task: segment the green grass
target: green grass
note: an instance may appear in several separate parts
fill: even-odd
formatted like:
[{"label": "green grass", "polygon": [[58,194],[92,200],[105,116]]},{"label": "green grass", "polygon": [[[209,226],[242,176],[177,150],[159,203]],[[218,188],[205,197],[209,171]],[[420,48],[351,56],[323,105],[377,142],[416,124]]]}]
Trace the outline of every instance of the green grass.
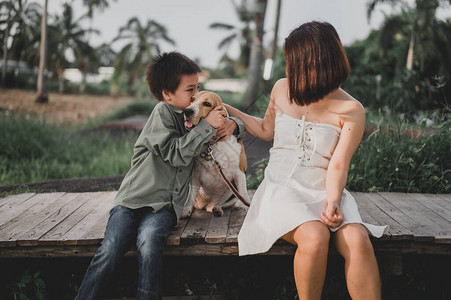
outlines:
[{"label": "green grass", "polygon": [[72,135],[72,128],[58,127],[48,124],[44,120],[28,119],[21,117],[12,117],[0,113],[0,186],[7,185],[30,183],[53,179],[108,176],[126,173],[129,169],[133,146],[136,136],[132,137],[122,136],[114,137],[104,134],[83,138],[77,135]]}]

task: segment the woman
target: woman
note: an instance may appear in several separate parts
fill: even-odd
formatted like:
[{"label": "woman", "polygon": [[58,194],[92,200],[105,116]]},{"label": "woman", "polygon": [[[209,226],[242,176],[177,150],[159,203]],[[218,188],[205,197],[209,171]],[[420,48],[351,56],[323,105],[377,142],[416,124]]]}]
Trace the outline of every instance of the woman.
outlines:
[{"label": "woman", "polygon": [[377,263],[368,233],[380,238],[387,227],[362,223],[355,200],[345,188],[350,161],[363,135],[365,123],[365,114],[363,105],[339,87],[349,74],[349,64],[338,35],[333,26],[327,23],[311,22],[301,25],[286,38],[284,48],[287,78],[278,80],[272,91],[269,105],[263,119],[253,117],[227,106],[230,115],[240,118],[244,123],[246,131],[253,136],[267,140],[275,138],[264,180],[256,192],[238,238],[240,255],[256,254],[268,251],[275,241],[280,238],[297,245],[294,261],[294,273],[299,299],[320,299],[325,278],[329,241],[332,235],[335,247],[345,260],[345,270],[348,290],[352,299],[380,299],[380,281]]}]

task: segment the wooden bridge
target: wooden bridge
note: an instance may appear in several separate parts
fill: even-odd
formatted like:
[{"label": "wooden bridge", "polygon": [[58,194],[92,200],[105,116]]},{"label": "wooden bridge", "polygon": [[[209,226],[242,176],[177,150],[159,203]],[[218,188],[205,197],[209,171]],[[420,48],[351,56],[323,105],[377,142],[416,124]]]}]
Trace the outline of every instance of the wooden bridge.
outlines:
[{"label": "wooden bridge", "polygon": [[[104,231],[116,192],[68,193],[56,192],[39,194],[29,193],[7,196],[0,199],[0,257],[71,257],[75,256],[86,257],[93,256],[103,238]],[[390,226],[388,233],[379,239],[372,239],[376,254],[400,255],[405,254],[434,254],[447,255],[451,254],[451,195],[414,194],[396,193],[352,193],[356,199],[362,219],[366,222]],[[238,255],[237,237],[246,213],[245,209],[240,206],[225,210],[223,217],[215,217],[205,211],[196,210],[190,218],[182,219],[169,237],[165,251],[166,255],[218,256],[227,255]],[[295,247],[283,241],[278,241],[266,255],[290,255],[294,253]],[[135,255],[133,249],[127,255]]]}]

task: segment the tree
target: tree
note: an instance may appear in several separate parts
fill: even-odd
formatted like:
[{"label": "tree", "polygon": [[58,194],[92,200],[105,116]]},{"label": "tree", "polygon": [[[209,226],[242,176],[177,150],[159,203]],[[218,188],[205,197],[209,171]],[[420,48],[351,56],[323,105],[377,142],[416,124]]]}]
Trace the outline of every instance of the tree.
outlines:
[{"label": "tree", "polygon": [[129,20],[126,25],[120,28],[118,36],[112,41],[126,41],[126,43],[118,53],[115,63],[115,71],[113,77],[113,85],[117,85],[120,77],[125,73],[127,73],[128,79],[128,86],[130,89],[136,79],[143,76],[146,65],[150,62],[153,56],[160,53],[160,43],[162,40],[175,46],[175,42],[168,36],[166,27],[152,20],[148,20],[146,24],[142,24],[138,18],[134,17]]},{"label": "tree", "polygon": [[48,0],[45,0],[43,9],[41,31],[40,55],[39,69],[38,74],[37,89],[37,93],[36,102],[41,103],[48,103],[48,96],[45,89],[44,80],[44,74],[46,58],[47,28],[47,10]]},{"label": "tree", "polygon": [[[436,17],[436,11],[439,6],[444,5],[451,4],[451,0],[415,0],[414,14],[411,23],[411,31],[409,44],[409,48],[406,59],[406,67],[408,70],[412,70],[414,64],[415,56],[418,56],[420,70],[431,76],[433,75],[428,68],[431,64],[426,61],[430,60],[434,60],[434,55],[437,51],[436,45],[436,41],[434,41],[437,23]],[[405,7],[404,1],[400,0],[369,0],[367,3],[367,14],[369,19],[376,6],[382,3],[389,3],[393,5],[400,5],[401,7]],[[419,54],[416,54],[415,48],[419,48],[418,49]],[[420,46],[416,47],[416,42]]]},{"label": "tree", "polygon": [[248,77],[248,85],[244,97],[243,105],[250,110],[253,103],[256,99],[258,92],[259,87],[262,80],[263,45],[264,24],[267,2],[267,0],[256,0],[255,20],[256,28],[253,37],[252,43]]},{"label": "tree", "polygon": [[[11,56],[16,62],[16,67],[19,62],[23,60],[26,52],[37,36],[39,36],[39,27],[41,19],[41,5],[34,2],[30,2],[27,0],[18,0],[14,2],[13,10],[14,16],[13,20],[14,22],[14,27],[11,33],[12,41],[10,50]],[[18,67],[15,68],[18,72]]]},{"label": "tree", "polygon": [[226,30],[229,34],[218,44],[218,49],[225,49],[224,57],[226,62],[230,58],[227,54],[229,48],[234,42],[238,42],[240,49],[240,55],[236,69],[239,71],[248,67],[251,50],[252,38],[252,34],[253,32],[252,27],[254,20],[254,14],[248,7],[247,0],[244,0],[239,4],[232,0],[233,5],[241,26],[237,26],[229,24],[217,22],[210,25],[211,29]]},{"label": "tree", "polygon": [[[52,63],[52,68],[57,75],[59,80],[59,92],[64,93],[64,70],[70,65],[67,56],[67,52],[71,52],[75,58],[81,55],[88,55],[92,49],[88,43],[86,37],[89,32],[96,32],[95,30],[85,29],[79,25],[82,20],[87,17],[87,15],[83,15],[77,19],[74,18],[73,10],[71,5],[66,2],[63,6],[63,12],[61,16],[57,16],[54,24],[53,25],[56,29],[52,35],[55,39],[56,45],[52,45]],[[80,60],[78,60],[82,69],[85,70]]]},{"label": "tree", "polygon": [[2,68],[2,72],[1,81],[3,85],[6,76],[8,57],[8,40],[10,36],[10,30],[12,22],[12,16],[13,2],[14,1],[10,0],[8,2],[4,1],[0,3],[0,11],[2,11],[4,7],[7,12],[6,17],[7,18],[3,21],[6,25],[6,27],[3,33],[3,46],[2,53],[3,51]]}]

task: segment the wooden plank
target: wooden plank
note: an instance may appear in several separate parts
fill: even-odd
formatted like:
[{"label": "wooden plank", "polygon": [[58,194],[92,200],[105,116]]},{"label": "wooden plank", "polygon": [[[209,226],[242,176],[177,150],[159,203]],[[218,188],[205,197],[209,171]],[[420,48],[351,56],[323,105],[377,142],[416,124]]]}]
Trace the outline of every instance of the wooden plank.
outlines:
[{"label": "wooden plank", "polygon": [[[428,235],[429,235],[435,238],[439,236],[445,236],[444,243],[448,239],[447,234],[444,230],[446,228],[448,221],[447,221],[437,214],[423,205],[407,194],[401,193],[378,193],[383,197],[388,200],[394,205],[402,211],[418,224],[421,228],[421,230],[426,231]],[[410,231],[414,232],[413,230]]]},{"label": "wooden plank", "polygon": [[20,194],[10,195],[3,198],[0,198],[0,208],[1,210],[6,209],[10,209],[15,206],[19,205],[30,198],[36,194],[34,193],[22,193],[24,194]]},{"label": "wooden plank", "polygon": [[28,208],[25,210],[20,209],[16,210],[17,216],[6,223],[0,226],[0,246],[9,246],[13,243],[16,244],[16,240],[18,236],[34,227],[36,225],[40,223],[43,219],[47,218],[50,212],[46,209],[49,205],[53,206],[57,206],[60,201],[58,200],[67,201],[71,200],[64,199],[65,193],[46,193],[44,194],[39,194],[32,198],[34,205],[20,205]]},{"label": "wooden plank", "polygon": [[208,243],[225,243],[227,235],[231,212],[232,208],[226,208],[223,215],[219,217],[212,216],[206,235],[205,240]]},{"label": "wooden plank", "polygon": [[71,214],[92,197],[95,193],[82,193],[78,194],[71,194],[76,196],[68,203],[60,208],[57,209],[44,220],[38,224],[28,231],[24,233],[17,238],[17,244],[21,246],[36,246],[38,243],[38,239],[48,232],[48,231],[57,226]]},{"label": "wooden plank", "polygon": [[201,210],[195,209],[192,214],[181,236],[181,243],[186,244],[203,243],[207,232],[209,223],[213,213],[208,212],[205,210]]},{"label": "wooden plank", "polygon": [[54,227],[44,235],[37,241],[38,245],[56,245],[63,235],[64,235],[81,220],[87,215],[97,208],[100,204],[98,200],[107,194],[109,192],[96,192],[88,195],[90,199],[72,213],[65,219],[56,226]]},{"label": "wooden plank", "polygon": [[363,222],[376,225],[386,225],[381,223],[381,221],[375,218],[370,214],[371,208],[370,204],[371,204],[370,200],[362,195],[364,193],[351,192],[351,194],[355,199],[359,209],[359,212],[361,216]]},{"label": "wooden plank", "polygon": [[390,239],[397,240],[409,240],[413,238],[413,234],[409,230],[402,226],[392,218],[385,212],[378,207],[375,203],[379,200],[380,196],[375,193],[354,193],[357,194],[359,199],[367,199],[366,203],[368,212],[372,215],[374,219],[379,220],[380,224],[389,226],[388,233],[390,235]]},{"label": "wooden plank", "polygon": [[190,217],[185,217],[187,218],[180,219],[177,225],[172,231],[170,235],[167,240],[166,245],[180,245],[181,236],[188,222],[189,218]]},{"label": "wooden plank", "polygon": [[[84,241],[83,235],[97,225],[98,221],[104,217],[110,211],[113,206],[113,201],[115,196],[118,192],[107,192],[95,200],[97,202],[95,208],[62,236],[57,243],[67,245],[77,244],[80,242],[88,245],[91,241]],[[97,243],[98,238],[94,238],[97,240],[92,243]]]},{"label": "wooden plank", "polygon": [[[443,201],[439,201],[436,203],[444,207],[446,210],[451,211],[451,195],[445,194],[436,194],[434,195],[438,197]],[[428,195],[427,193],[426,195]]]},{"label": "wooden plank", "polygon": [[[13,228],[10,226],[9,233],[10,239],[15,240],[19,246],[20,245],[17,241],[21,240],[21,236],[28,235],[35,231],[32,229],[44,222],[53,214],[58,212],[63,207],[67,204],[72,202],[76,198],[77,194],[73,193],[67,193],[56,199],[56,201],[46,203],[44,201],[33,206],[15,219],[7,224],[10,225],[15,221],[20,225]],[[27,239],[23,240],[22,245],[27,245]],[[36,244],[36,238],[33,244],[32,242],[31,245]],[[0,234],[1,237],[1,231]]]},{"label": "wooden plank", "polygon": [[31,207],[43,201],[56,200],[54,199],[60,197],[65,193],[45,193],[41,194],[36,194],[30,198],[16,206],[10,208],[0,209],[0,226],[4,225],[18,216]]},{"label": "wooden plank", "polygon": [[[226,243],[237,243],[238,239],[238,235],[241,228],[244,220],[247,213],[248,208],[241,203],[242,202],[237,202],[233,208],[232,209],[229,224],[228,233],[227,231]],[[253,198],[255,193],[255,190],[251,190],[247,192],[249,196],[249,201],[252,201]]]},{"label": "wooden plank", "polygon": [[[409,193],[408,195],[414,198],[419,202],[433,211],[439,215],[444,218],[449,222],[451,222],[451,206],[449,210],[444,207],[447,205],[442,205],[447,201],[437,195],[431,194],[427,194]],[[449,223],[450,229],[447,231],[451,231],[451,223]]]},{"label": "wooden plank", "polygon": [[103,240],[105,231],[110,214],[109,215],[109,210],[104,213],[104,214],[89,230],[78,239],[77,244],[80,245],[98,244]]},{"label": "wooden plank", "polygon": [[390,196],[386,195],[389,199],[382,197],[380,193],[372,195],[370,198],[376,206],[377,206],[388,215],[404,228],[409,231],[413,234],[413,239],[417,241],[434,241],[434,234],[430,232],[424,228],[414,220],[413,220],[390,201]]},{"label": "wooden plank", "polygon": [[229,225],[228,231],[226,239],[226,243],[236,243],[238,240],[238,235],[241,228],[244,220],[248,210],[240,206],[236,206],[232,208]]}]

